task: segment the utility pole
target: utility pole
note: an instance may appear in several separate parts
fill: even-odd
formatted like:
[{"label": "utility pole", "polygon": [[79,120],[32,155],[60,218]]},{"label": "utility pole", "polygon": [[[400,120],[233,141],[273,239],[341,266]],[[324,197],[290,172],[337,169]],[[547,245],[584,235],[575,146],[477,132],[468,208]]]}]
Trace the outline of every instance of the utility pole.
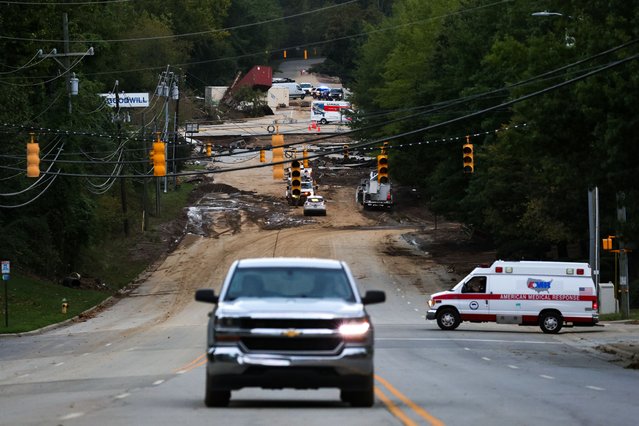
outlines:
[{"label": "utility pole", "polygon": [[599,252],[600,232],[599,205],[599,196],[598,187],[593,187],[588,192],[589,229],[590,237],[590,264],[592,269],[593,279],[598,296],[599,295],[600,273],[600,250]]},{"label": "utility pole", "polygon": [[[619,238],[619,280],[620,302],[620,310],[623,318],[625,319],[629,318],[629,286],[627,250],[623,241],[623,236],[619,234],[622,238]],[[626,221],[625,194],[621,192],[617,194],[617,218],[621,228],[622,228]]]},{"label": "utility pole", "polygon": [[[123,178],[120,179],[120,185],[121,199],[123,218],[123,223],[124,233],[127,238],[129,235],[129,226],[127,214],[126,180]],[[115,85],[115,92],[116,110],[115,117],[117,128],[117,135],[118,147],[120,146],[121,130],[121,122],[119,98],[119,82],[120,81],[116,80]]]},{"label": "utility pole", "polygon": [[[70,115],[72,112],[72,105],[71,96],[74,96],[78,94],[78,86],[79,80],[75,77],[75,73],[70,73],[71,70],[70,57],[77,56],[91,56],[95,53],[92,46],[86,52],[70,52],[69,42],[68,19],[67,13],[63,13],[63,47],[64,53],[60,54],[54,48],[50,54],[39,53],[39,58],[52,58],[61,65],[64,70],[63,74],[66,75],[66,87],[68,95],[68,111]],[[58,58],[62,58],[61,62]]]}]

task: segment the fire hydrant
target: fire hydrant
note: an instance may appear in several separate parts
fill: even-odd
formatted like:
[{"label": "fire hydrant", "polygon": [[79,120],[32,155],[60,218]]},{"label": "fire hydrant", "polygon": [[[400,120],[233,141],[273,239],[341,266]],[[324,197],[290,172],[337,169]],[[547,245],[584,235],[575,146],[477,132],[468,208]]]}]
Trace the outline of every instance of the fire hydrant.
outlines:
[{"label": "fire hydrant", "polygon": [[68,308],[68,303],[66,299],[62,299],[62,301],[61,310],[62,314],[67,314]]}]

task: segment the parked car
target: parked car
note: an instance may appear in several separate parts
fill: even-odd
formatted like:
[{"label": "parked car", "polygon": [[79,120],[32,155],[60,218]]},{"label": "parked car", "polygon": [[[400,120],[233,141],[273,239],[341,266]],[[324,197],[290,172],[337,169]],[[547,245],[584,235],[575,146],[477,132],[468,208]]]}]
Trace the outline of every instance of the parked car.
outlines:
[{"label": "parked car", "polygon": [[305,82],[301,82],[303,83],[299,83],[300,87],[304,90],[307,95],[311,95],[312,94],[312,90],[314,89],[311,83]]},{"label": "parked car", "polygon": [[331,100],[339,101],[344,99],[344,92],[342,88],[331,88],[328,94],[328,99]]},{"label": "parked car", "polygon": [[338,260],[307,258],[259,258],[236,260],[231,266],[217,296],[212,288],[196,290],[195,300],[217,305],[209,315],[207,338],[207,354],[205,404],[210,407],[228,405],[232,391],[248,387],[309,389],[322,388],[339,388],[341,400],[354,406],[369,407],[374,404],[374,329],[364,305],[385,302],[384,291],[369,291],[361,298],[355,279],[346,263]]},{"label": "parked car", "polygon": [[330,88],[326,86],[317,86],[312,93],[314,98],[317,99],[328,99],[328,93],[330,92]]},{"label": "parked car", "polygon": [[294,83],[295,81],[294,79],[283,77],[276,77],[271,79],[273,84],[278,83]]},{"label": "parked car", "polygon": [[303,211],[305,216],[312,215],[321,215],[326,216],[326,205],[325,201],[323,197],[318,195],[313,196],[307,197],[303,207]]}]

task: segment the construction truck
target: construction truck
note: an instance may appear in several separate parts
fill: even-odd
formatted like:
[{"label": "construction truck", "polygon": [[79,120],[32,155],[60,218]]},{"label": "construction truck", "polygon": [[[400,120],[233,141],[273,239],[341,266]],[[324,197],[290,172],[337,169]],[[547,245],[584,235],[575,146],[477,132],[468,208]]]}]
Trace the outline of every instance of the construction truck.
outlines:
[{"label": "construction truck", "polygon": [[363,205],[364,209],[384,208],[389,209],[393,208],[394,202],[392,192],[392,185],[389,179],[380,179],[378,172],[373,170],[370,173],[369,177],[361,180],[360,184],[357,188],[356,195],[356,200],[359,204]]}]

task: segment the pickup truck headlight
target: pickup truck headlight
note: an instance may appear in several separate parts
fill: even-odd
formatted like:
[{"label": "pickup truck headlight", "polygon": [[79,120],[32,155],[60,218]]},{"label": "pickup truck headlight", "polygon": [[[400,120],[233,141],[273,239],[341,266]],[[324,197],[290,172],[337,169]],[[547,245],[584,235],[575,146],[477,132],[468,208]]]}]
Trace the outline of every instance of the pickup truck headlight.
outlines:
[{"label": "pickup truck headlight", "polygon": [[428,302],[429,307],[431,307],[432,308],[435,304],[436,303],[432,300],[434,299],[429,299]]},{"label": "pickup truck headlight", "polygon": [[343,323],[339,328],[340,334],[346,338],[359,338],[365,336],[368,332],[370,328],[370,323],[365,319],[363,320],[351,321]]}]

